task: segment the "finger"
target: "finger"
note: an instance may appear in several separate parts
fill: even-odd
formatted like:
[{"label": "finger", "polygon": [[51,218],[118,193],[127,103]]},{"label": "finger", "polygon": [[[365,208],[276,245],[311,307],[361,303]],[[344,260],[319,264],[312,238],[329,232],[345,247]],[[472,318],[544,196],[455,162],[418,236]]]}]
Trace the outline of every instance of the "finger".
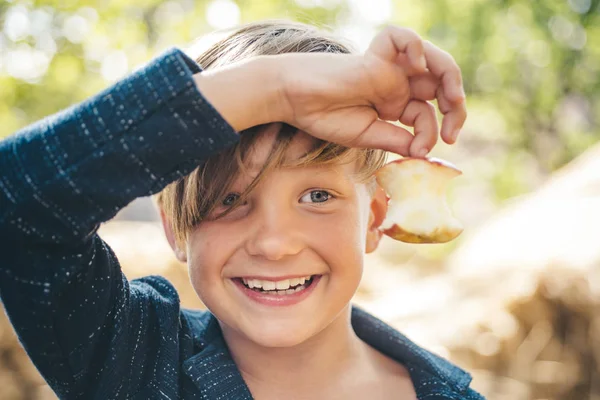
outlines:
[{"label": "finger", "polygon": [[466,104],[464,100],[458,103],[454,103],[450,102],[444,92],[444,88],[440,84],[439,80],[432,73],[427,73],[419,76],[409,78],[409,82],[411,93],[411,98],[424,101],[437,99],[440,111],[444,116],[442,123],[441,136],[446,143],[451,144],[455,142],[459,132],[463,125],[467,117]]},{"label": "finger", "polygon": [[411,100],[407,105],[403,113],[400,118],[400,122],[405,125],[414,127],[414,138],[410,144],[409,153],[411,157],[425,157],[437,142],[438,132],[438,121],[437,123],[435,108],[429,103],[417,100]]},{"label": "finger", "polygon": [[389,81],[384,82],[389,87],[395,89],[387,93],[387,97],[380,96],[372,101],[372,105],[377,112],[378,119],[389,121],[397,121],[411,96],[409,82],[407,77],[405,74],[403,69],[399,67],[395,67],[398,79],[401,83]]},{"label": "finger", "polygon": [[440,111],[444,116],[442,123],[442,128],[440,134],[445,142],[451,144],[455,142],[459,132],[463,125],[467,117],[466,104],[464,100],[458,103],[454,103],[450,102],[444,92],[444,88],[440,84],[439,80],[430,73],[409,78],[409,82],[411,93],[411,98],[424,101],[437,99]]},{"label": "finger", "polygon": [[431,73],[441,81],[446,96],[448,101],[458,103],[464,100],[465,96],[460,68],[452,56],[448,53],[442,50],[426,40],[424,44],[425,52],[425,56],[427,60],[427,67]]},{"label": "finger", "polygon": [[395,64],[400,67],[403,71],[405,75],[410,76],[423,75],[421,74],[428,73],[420,62],[416,67],[411,61],[406,53],[398,53],[397,58],[396,56]]},{"label": "finger", "polygon": [[388,26],[379,33],[372,41],[367,51],[388,62],[396,62],[398,55],[404,53],[407,57],[412,67],[415,71],[422,72],[426,71],[426,61],[423,41],[417,33],[410,29],[393,26]]},{"label": "finger", "polygon": [[428,72],[428,73],[410,77],[409,80],[410,94],[411,98],[420,100],[427,101],[435,99],[437,95],[437,91],[440,86],[440,81],[432,74]]},{"label": "finger", "polygon": [[373,122],[360,136],[355,143],[352,144],[353,147],[370,148],[376,148],[395,153],[404,156],[408,156],[410,144],[414,137],[409,131],[401,127],[388,122],[377,119]]},{"label": "finger", "polygon": [[444,88],[439,86],[436,96],[438,100],[438,107],[443,115],[442,124],[442,128],[440,134],[442,138],[446,143],[451,144],[455,143],[459,134],[461,128],[463,127],[467,117],[466,103],[464,100],[459,103],[450,103],[447,99],[443,92]]}]

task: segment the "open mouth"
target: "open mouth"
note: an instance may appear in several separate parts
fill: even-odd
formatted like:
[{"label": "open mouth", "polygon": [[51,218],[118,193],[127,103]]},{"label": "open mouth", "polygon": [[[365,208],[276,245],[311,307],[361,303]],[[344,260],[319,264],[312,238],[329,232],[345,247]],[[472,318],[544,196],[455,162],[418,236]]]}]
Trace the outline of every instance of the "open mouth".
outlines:
[{"label": "open mouth", "polygon": [[271,295],[278,295],[282,296],[291,295],[304,291],[313,285],[316,279],[320,275],[311,275],[309,276],[285,279],[278,281],[242,278],[234,278],[234,280],[241,284],[246,288],[257,293]]}]

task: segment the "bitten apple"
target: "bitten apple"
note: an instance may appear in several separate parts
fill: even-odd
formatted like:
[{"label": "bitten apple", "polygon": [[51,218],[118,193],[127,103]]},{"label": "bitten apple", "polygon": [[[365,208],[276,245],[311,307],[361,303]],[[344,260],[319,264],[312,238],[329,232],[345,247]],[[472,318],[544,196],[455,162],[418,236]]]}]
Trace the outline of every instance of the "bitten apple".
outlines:
[{"label": "bitten apple", "polygon": [[453,240],[464,230],[461,224],[453,215],[446,200],[446,192],[449,181],[463,173],[449,162],[433,158],[412,158],[408,157],[388,163],[375,173],[378,184],[388,193],[388,207],[386,216],[381,226],[383,233],[397,240],[409,243],[443,243]]}]

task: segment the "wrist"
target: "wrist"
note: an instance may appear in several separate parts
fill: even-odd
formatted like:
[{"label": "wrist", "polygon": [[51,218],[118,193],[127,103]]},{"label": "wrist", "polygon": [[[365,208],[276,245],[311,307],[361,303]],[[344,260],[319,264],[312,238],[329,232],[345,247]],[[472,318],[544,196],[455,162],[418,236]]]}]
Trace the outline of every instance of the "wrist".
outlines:
[{"label": "wrist", "polygon": [[238,132],[242,131],[251,127],[272,122],[281,121],[283,116],[282,108],[283,106],[279,75],[275,56],[260,56],[251,59],[238,62],[225,67],[206,70],[194,76],[198,89],[202,94],[231,126]]}]

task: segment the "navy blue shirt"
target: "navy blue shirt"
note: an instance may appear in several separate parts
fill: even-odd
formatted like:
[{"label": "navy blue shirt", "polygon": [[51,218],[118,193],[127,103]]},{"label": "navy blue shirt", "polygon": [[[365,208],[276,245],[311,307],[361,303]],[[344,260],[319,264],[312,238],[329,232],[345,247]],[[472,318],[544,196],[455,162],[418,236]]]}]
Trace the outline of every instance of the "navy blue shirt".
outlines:
[{"label": "navy blue shirt", "polygon": [[[53,390],[64,399],[252,399],[251,395],[230,355],[216,319],[210,312],[181,309],[177,291],[165,278],[155,276],[129,281],[123,274],[115,254],[96,232],[99,225],[108,220],[135,198],[156,193],[173,181],[189,173],[205,159],[236,143],[239,136],[198,91],[192,76],[200,71],[199,65],[174,48],[96,96],[24,129],[0,143],[0,295],[12,323],[24,348]],[[398,332],[358,308],[353,308],[352,325],[362,340],[405,366],[409,371],[419,399],[483,399],[469,387],[470,376],[459,368],[414,344]]]}]

